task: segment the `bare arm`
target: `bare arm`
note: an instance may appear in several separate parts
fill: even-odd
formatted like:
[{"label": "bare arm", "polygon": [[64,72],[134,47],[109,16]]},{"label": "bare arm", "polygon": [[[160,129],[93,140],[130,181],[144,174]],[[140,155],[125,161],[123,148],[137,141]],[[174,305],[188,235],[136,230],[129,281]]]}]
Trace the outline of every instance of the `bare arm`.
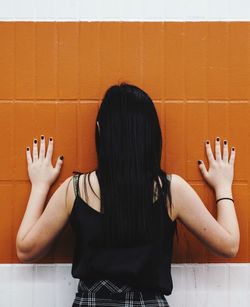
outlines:
[{"label": "bare arm", "polygon": [[[234,257],[237,253],[239,248],[240,236],[239,227],[233,201],[227,200],[222,200],[217,203],[217,220],[212,216],[197,194],[187,182],[177,175],[173,175],[171,187],[173,202],[176,211],[177,217],[189,230],[215,254],[226,257]],[[223,145],[223,157],[221,154],[220,141],[216,141],[215,148],[215,158],[212,152],[210,142],[206,143],[206,151],[209,163],[209,171],[201,160],[199,166],[203,176],[206,181],[214,190],[217,199],[227,197],[232,199],[232,187],[235,153],[235,149],[231,150],[230,160],[228,154],[228,145],[226,141]]]},{"label": "bare arm", "polygon": [[55,168],[52,166],[51,161],[53,150],[53,140],[51,139],[48,146],[47,154],[45,156],[45,140],[43,137],[41,140],[39,155],[38,154],[37,140],[33,142],[33,160],[29,148],[27,148],[27,154],[28,172],[32,187],[26,210],[21,224],[18,231],[16,241],[16,246],[17,254],[20,260],[26,262],[31,262],[40,258],[46,253],[57,236],[67,222],[68,214],[65,204],[65,192],[68,179],[61,185],[53,195],[44,210],[47,195],[51,186],[58,176],[62,165],[62,159],[58,158]]}]

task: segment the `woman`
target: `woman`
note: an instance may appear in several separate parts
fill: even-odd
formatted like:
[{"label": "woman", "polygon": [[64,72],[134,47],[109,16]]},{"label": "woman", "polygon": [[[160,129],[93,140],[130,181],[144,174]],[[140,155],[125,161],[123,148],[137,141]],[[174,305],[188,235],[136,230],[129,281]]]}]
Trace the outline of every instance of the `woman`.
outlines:
[{"label": "woman", "polygon": [[221,153],[221,143],[218,137],[215,142],[215,157],[208,140],[205,144],[209,166],[208,171],[203,162],[199,160],[198,165],[205,180],[215,191],[217,206],[217,221],[209,212],[197,194],[185,180],[177,175],[167,175],[160,167],[162,144],[162,137],[158,117],[152,100],[144,91],[133,85],[123,83],[108,88],[102,101],[97,117],[95,138],[98,162],[97,170],[84,174],[78,172],[66,179],[53,195],[44,210],[46,197],[51,186],[59,174],[63,161],[63,156],[59,157],[54,168],[51,163],[54,139],[50,138],[46,152],[45,137],[41,137],[39,151],[37,139],[33,144],[33,152],[27,147],[28,172],[32,187],[26,211],[17,235],[16,244],[18,258],[24,262],[34,262],[46,254],[65,225],[69,220],[76,234],[76,243],[72,269],[72,277],[79,278],[78,291],[72,306],[149,306],[169,306],[164,295],[170,295],[172,291],[171,264],[173,238],[176,227],[176,219],[180,220],[190,231],[214,253],[226,257],[235,257],[239,247],[239,229],[232,195],[235,149],[228,150],[228,142],[224,140]]}]

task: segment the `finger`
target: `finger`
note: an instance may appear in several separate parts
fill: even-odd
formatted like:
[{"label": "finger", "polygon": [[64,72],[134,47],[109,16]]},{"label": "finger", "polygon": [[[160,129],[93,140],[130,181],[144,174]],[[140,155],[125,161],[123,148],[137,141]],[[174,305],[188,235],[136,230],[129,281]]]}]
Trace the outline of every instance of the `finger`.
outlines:
[{"label": "finger", "polygon": [[63,162],[64,157],[63,156],[59,156],[61,157],[58,157],[55,168],[57,171],[58,172],[60,172]]},{"label": "finger", "polygon": [[41,135],[40,148],[39,154],[39,158],[43,160],[45,157],[45,140],[44,135]]},{"label": "finger", "polygon": [[28,165],[32,164],[32,159],[30,151],[30,149],[28,146],[26,149],[26,153],[27,163]]},{"label": "finger", "polygon": [[231,152],[229,163],[233,165],[235,160],[235,156],[236,154],[235,149],[236,148],[232,147]]},{"label": "finger", "polygon": [[53,153],[53,139],[54,138],[50,137],[48,146],[46,155],[46,159],[49,161],[51,161]]},{"label": "finger", "polygon": [[209,141],[206,141],[206,152],[209,163],[210,165],[213,161],[214,163],[214,156],[212,151],[211,146]]},{"label": "finger", "polygon": [[221,148],[220,139],[218,136],[215,141],[215,154],[216,160],[221,160]]},{"label": "finger", "polygon": [[37,139],[34,139],[33,144],[33,161],[37,161],[38,159],[38,148]]},{"label": "finger", "polygon": [[202,160],[198,160],[198,165],[201,172],[203,176],[203,177],[207,177],[208,173],[205,165],[203,161]]},{"label": "finger", "polygon": [[227,140],[224,140],[223,145],[223,161],[228,162],[228,144]]}]

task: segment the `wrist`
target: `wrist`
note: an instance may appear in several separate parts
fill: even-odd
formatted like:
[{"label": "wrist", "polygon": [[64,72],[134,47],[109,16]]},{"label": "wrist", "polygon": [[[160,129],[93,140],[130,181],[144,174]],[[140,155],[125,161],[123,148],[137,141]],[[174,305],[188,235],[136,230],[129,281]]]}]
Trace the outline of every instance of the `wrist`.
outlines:
[{"label": "wrist", "polygon": [[215,191],[216,199],[227,197],[229,198],[233,198],[232,191],[232,187],[230,186],[225,186],[223,187],[219,187],[215,188]]},{"label": "wrist", "polygon": [[31,190],[34,192],[44,194],[46,193],[47,194],[50,188],[50,185],[49,185],[45,183],[36,184],[38,183],[34,184],[32,184]]}]

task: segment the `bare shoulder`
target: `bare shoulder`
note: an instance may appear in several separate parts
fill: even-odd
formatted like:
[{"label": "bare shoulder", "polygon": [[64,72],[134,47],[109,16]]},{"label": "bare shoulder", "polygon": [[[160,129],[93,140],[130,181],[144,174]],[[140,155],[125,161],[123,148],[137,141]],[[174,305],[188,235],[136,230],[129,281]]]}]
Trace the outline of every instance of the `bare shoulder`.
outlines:
[{"label": "bare shoulder", "polygon": [[179,189],[177,188],[182,188],[183,186],[187,184],[187,182],[179,175],[175,174],[171,174],[171,182],[172,188]]},{"label": "bare shoulder", "polygon": [[[189,188],[190,187],[191,187],[187,181],[179,175],[175,174],[172,174],[171,177],[171,191],[174,197],[176,197],[180,196],[180,192],[186,191],[187,192]],[[183,196],[182,194],[181,196]]]},{"label": "bare shoulder", "polygon": [[171,193],[172,201],[175,217],[176,218],[178,218],[178,216],[181,210],[183,210],[183,206],[184,206],[189,195],[191,191],[191,187],[186,180],[179,175],[175,174],[171,174],[171,182],[170,189]]},{"label": "bare shoulder", "polygon": [[[172,221],[175,221],[177,218],[177,209],[173,201],[173,195],[172,197],[173,191],[175,188],[176,190],[176,186],[178,178],[177,178],[178,176],[174,174],[167,174],[167,178],[170,182],[170,190],[172,201],[172,205],[170,209],[170,206],[167,206],[168,210],[168,214]],[[160,178],[159,176],[160,184],[162,187],[162,183]]]},{"label": "bare shoulder", "polygon": [[73,178],[73,176],[68,176],[70,177],[66,178],[62,184],[64,196],[65,196],[65,203],[68,214],[69,216],[73,207],[74,197],[75,199],[74,195]]}]

